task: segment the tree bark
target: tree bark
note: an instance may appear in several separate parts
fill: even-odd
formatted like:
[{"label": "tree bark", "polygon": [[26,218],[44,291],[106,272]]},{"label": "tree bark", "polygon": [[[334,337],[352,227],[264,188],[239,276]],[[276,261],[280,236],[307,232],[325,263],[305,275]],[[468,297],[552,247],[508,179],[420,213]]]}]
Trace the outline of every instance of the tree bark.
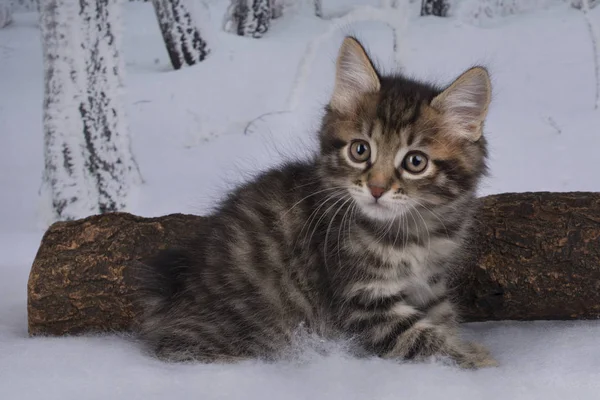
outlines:
[{"label": "tree bark", "polygon": [[176,214],[157,218],[143,218],[124,213],[109,213],[75,221],[58,222],[51,226],[45,234],[31,270],[28,285],[28,313],[30,334],[74,334],[90,331],[118,331],[128,329],[136,311],[132,299],[136,287],[131,271],[133,265],[163,248],[176,244],[187,234],[196,230],[203,222],[203,217]]},{"label": "tree bark", "polygon": [[450,6],[449,0],[422,0],[421,12],[421,16],[432,15],[436,16],[443,17],[447,16]]},{"label": "tree bark", "polygon": [[[571,3],[572,7],[579,9],[582,9],[584,5],[585,4],[583,4],[585,0],[571,0]],[[600,4],[600,0],[587,0],[588,2],[588,8],[591,9],[599,4]]]},{"label": "tree bark", "polygon": [[204,60],[209,55],[209,49],[207,43],[202,37],[199,29],[185,3],[185,0],[152,0],[159,25],[172,65],[175,70],[179,69],[184,65],[192,66]]},{"label": "tree bark", "polygon": [[318,18],[323,18],[322,0],[314,0],[314,8],[315,16],[320,17]]},{"label": "tree bark", "polygon": [[[465,321],[560,319],[594,319],[600,317],[600,193],[528,193],[495,195],[483,198],[472,242],[472,256],[467,260],[454,281]],[[143,218],[121,213],[93,216],[83,220],[56,223],[46,232],[32,267],[28,287],[29,334],[65,335],[93,331],[117,331],[130,329],[135,321],[136,307],[132,301],[136,288],[131,272],[132,266],[160,249],[177,243],[204,223],[203,217],[177,214],[156,218]]]},{"label": "tree bark", "polygon": [[0,3],[0,29],[1,29],[9,25],[12,21],[12,14],[13,10],[11,4],[9,3]]},{"label": "tree bark", "polygon": [[3,1],[8,6],[13,8],[13,11],[20,11],[18,12],[27,11],[36,11],[41,12],[41,4],[43,0],[0,0],[0,2]]},{"label": "tree bark", "polygon": [[120,55],[121,41],[121,12],[123,4],[120,0],[79,0],[80,7],[80,17],[83,21],[83,40],[82,45],[86,58],[87,85],[84,97],[78,108],[84,123],[83,132],[87,154],[86,165],[93,177],[98,193],[98,205],[100,213],[119,211],[125,209],[130,188],[139,180],[138,171],[132,154],[125,117],[125,108],[121,95],[125,71]]},{"label": "tree bark", "polygon": [[232,0],[227,12],[225,26],[225,30],[236,34],[242,36],[257,38],[261,37],[269,30],[272,18],[277,16],[278,11],[274,0]]},{"label": "tree bark", "polygon": [[49,0],[42,2],[41,26],[45,74],[44,118],[44,146],[45,166],[42,189],[42,193],[50,207],[51,220],[69,220],[92,214],[121,210],[125,208],[129,191],[133,185],[141,180],[131,151],[123,103],[121,97],[124,69],[120,55],[120,0],[81,0],[77,2],[69,0]]},{"label": "tree bark", "polygon": [[45,165],[41,192],[49,206],[49,220],[70,220],[99,212],[98,201],[98,191],[93,182],[93,178],[86,166],[86,149],[83,136],[83,122],[78,108],[82,101],[87,73],[77,60],[82,57],[81,44],[76,38],[81,37],[81,26],[78,19],[79,5],[74,2],[59,0],[50,0],[43,2],[40,16],[45,77],[44,108],[43,114],[44,132],[44,153]]}]

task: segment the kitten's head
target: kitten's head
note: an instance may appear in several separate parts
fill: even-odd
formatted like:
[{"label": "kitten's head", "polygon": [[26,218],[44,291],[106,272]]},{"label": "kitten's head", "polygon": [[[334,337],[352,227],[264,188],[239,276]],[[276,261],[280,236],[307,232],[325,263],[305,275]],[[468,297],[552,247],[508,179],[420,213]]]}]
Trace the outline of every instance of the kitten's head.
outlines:
[{"label": "kitten's head", "polygon": [[380,76],[358,40],[346,37],[338,57],[334,92],[326,111],[320,135],[321,147],[321,177],[327,186],[339,188],[345,193],[349,193],[365,214],[373,219],[386,220],[399,216],[412,207],[422,206],[427,207],[448,204],[459,198],[472,195],[480,178],[485,172],[486,144],[481,132],[491,96],[491,87],[487,71],[480,67],[469,69],[444,90],[398,76]]}]

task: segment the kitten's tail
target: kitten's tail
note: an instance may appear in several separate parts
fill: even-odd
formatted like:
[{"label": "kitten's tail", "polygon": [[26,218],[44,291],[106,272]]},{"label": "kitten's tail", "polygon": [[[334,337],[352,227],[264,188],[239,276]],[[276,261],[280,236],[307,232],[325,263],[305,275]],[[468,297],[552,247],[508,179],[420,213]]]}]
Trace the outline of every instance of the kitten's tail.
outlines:
[{"label": "kitten's tail", "polygon": [[142,324],[153,316],[167,310],[181,293],[184,291],[186,278],[188,274],[190,266],[190,258],[186,251],[182,249],[173,248],[160,251],[156,256],[151,259],[137,262],[134,269],[134,275],[136,291],[134,302],[139,311],[135,321]]}]

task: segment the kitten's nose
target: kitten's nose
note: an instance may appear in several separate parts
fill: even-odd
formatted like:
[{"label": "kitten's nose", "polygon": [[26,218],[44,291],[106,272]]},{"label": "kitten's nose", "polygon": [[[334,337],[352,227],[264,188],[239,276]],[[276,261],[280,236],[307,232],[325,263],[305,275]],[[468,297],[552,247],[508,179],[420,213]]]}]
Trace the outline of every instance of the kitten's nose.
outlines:
[{"label": "kitten's nose", "polygon": [[377,185],[368,185],[370,191],[372,195],[375,199],[378,199],[385,193],[386,189],[387,188]]}]

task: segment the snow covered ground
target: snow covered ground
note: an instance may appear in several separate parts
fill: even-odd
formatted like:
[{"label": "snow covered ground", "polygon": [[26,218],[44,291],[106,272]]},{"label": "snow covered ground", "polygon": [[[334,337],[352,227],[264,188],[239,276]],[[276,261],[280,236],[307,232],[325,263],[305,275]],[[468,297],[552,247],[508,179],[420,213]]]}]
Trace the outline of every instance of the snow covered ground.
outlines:
[{"label": "snow covered ground", "polygon": [[[26,284],[28,272],[44,228],[37,195],[43,167],[42,146],[42,63],[36,14],[16,14],[12,25],[0,31],[0,399],[135,399],[174,398],[185,399],[397,399],[401,398],[522,399],[598,399],[600,388],[600,322],[485,323],[465,325],[465,335],[487,344],[500,361],[500,368],[470,372],[439,364],[402,364],[379,360],[355,360],[333,343],[329,355],[319,355],[309,349],[299,361],[273,364],[246,363],[230,366],[208,365],[166,365],[148,357],[131,338],[113,336],[47,339],[26,337]],[[130,211],[149,217],[174,212],[204,213],[230,186],[287,157],[301,157],[315,149],[313,135],[321,108],[331,89],[335,54],[344,34],[351,33],[363,39],[384,70],[394,69],[390,29],[379,23],[365,22],[344,26],[319,49],[294,113],[270,115],[253,124],[248,135],[242,134],[247,122],[264,113],[285,109],[299,62],[309,41],[328,28],[328,23],[317,19],[299,5],[277,22],[262,40],[247,39],[219,32],[226,1],[211,1],[206,31],[213,54],[198,67],[172,72],[150,4],[127,4],[125,48],[128,115],[134,150],[146,181]],[[401,67],[407,74],[446,83],[472,64],[485,64],[492,73],[495,93],[487,127],[491,150],[491,178],[487,180],[481,192],[600,190],[600,110],[594,110],[594,67],[588,30],[581,12],[556,2],[552,7],[475,26],[457,18],[410,18],[400,44]],[[600,25],[600,6],[590,16]]]}]

